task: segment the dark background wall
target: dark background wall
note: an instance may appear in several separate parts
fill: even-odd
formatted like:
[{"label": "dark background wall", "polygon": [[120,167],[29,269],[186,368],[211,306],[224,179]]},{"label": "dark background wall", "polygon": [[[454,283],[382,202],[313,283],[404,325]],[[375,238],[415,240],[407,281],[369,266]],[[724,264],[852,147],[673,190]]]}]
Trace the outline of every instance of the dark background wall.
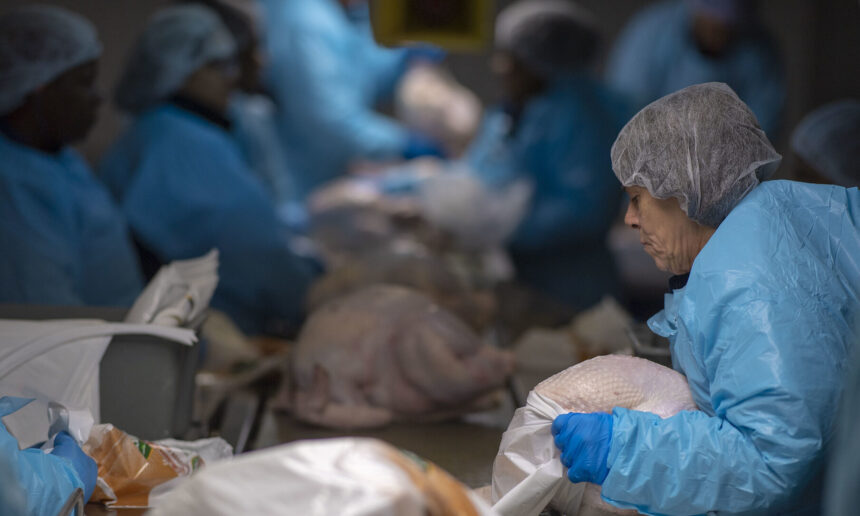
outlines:
[{"label": "dark background wall", "polygon": [[[760,10],[766,25],[775,36],[785,61],[788,84],[788,96],[784,130],[775,143],[787,158],[780,175],[789,175],[792,164],[791,156],[786,151],[786,141],[791,129],[806,112],[826,102],[849,96],[860,98],[860,3],[856,0],[760,0]],[[105,47],[100,80],[105,95],[111,91],[132,41],[150,14],[158,8],[168,4],[170,0],[42,0],[78,11],[97,23]],[[614,38],[636,11],[654,2],[647,0],[580,0],[581,4],[592,10],[599,18],[606,35],[604,58]],[[495,85],[487,65],[486,55],[453,55],[448,59],[460,80],[477,92],[485,102],[492,102],[495,94]],[[121,129],[123,119],[106,103],[99,124],[81,146],[88,159],[96,159]],[[0,10],[32,2],[28,0],[0,0]],[[512,0],[497,0],[500,9]]]}]

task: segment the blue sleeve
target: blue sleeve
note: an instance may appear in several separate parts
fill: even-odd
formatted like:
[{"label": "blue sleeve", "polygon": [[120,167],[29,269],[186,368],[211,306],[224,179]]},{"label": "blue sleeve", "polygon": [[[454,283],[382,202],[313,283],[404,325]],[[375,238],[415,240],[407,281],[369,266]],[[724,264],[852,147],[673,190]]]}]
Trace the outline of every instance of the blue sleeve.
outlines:
[{"label": "blue sleeve", "polygon": [[[0,455],[2,455],[2,462],[12,470],[12,476],[24,494],[23,501],[26,508],[25,514],[36,516],[55,516],[76,488],[85,488],[70,462],[37,449],[19,450],[17,441],[8,431],[4,425],[0,424]],[[0,514],[20,514],[9,508],[7,504],[21,505],[22,499],[3,496],[0,499]],[[12,398],[2,398],[0,402],[0,413],[9,414],[8,406]]]},{"label": "blue sleeve", "polygon": [[[829,440],[840,384],[844,345],[839,339],[837,330],[822,329],[821,312],[775,296],[736,301],[725,295],[718,303],[703,304],[699,315],[713,322],[702,326],[698,337],[711,342],[702,359],[714,416],[703,412],[683,412],[664,420],[652,414],[622,409],[614,410],[613,438],[608,461],[610,472],[602,489],[603,498],[618,505],[632,507],[646,514],[698,514],[713,510],[731,513],[765,509],[773,510],[801,491],[818,469],[825,441]],[[708,288],[719,292],[718,282]]]},{"label": "blue sleeve", "polygon": [[382,102],[390,99],[394,94],[398,84],[409,67],[409,54],[407,49],[397,48],[386,48],[379,45],[373,40],[372,34],[366,34],[361,59],[363,68],[370,77],[372,85],[372,96],[375,102]]},{"label": "blue sleeve", "polygon": [[[304,130],[330,142],[331,146],[346,150],[351,156],[375,159],[399,157],[405,148],[408,134],[406,130],[393,120],[375,112],[366,100],[362,84],[355,84],[358,76],[353,69],[361,64],[350,61],[337,37],[344,37],[316,27],[308,27],[283,36],[289,42],[284,42],[288,49],[274,49],[269,72],[273,93],[279,104],[291,107],[283,113],[290,118],[289,123],[305,125]],[[290,53],[288,59],[281,59],[280,52]]]}]

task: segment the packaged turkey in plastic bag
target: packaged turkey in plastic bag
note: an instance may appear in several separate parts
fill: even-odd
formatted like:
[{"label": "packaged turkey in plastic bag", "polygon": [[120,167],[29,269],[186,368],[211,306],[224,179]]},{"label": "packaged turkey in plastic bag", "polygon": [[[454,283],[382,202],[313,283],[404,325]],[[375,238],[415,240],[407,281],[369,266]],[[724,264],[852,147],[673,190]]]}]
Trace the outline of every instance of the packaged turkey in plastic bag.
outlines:
[{"label": "packaged turkey in plastic bag", "polygon": [[493,249],[502,246],[519,225],[528,208],[533,189],[532,185],[524,180],[517,180],[500,187],[489,187],[468,171],[455,166],[449,172],[428,178],[421,184],[419,192],[419,201],[424,218],[437,227],[453,235],[464,248],[475,250]]},{"label": "packaged turkey in plastic bag", "polygon": [[218,271],[219,262],[217,249],[213,249],[205,255],[195,259],[174,261],[160,269],[137,299],[126,317],[125,322],[132,323],[149,323],[166,326],[187,326],[200,317],[208,306],[219,280]]},{"label": "packaged turkey in plastic bag", "polygon": [[496,513],[468,489],[436,465],[377,440],[364,438],[331,439],[302,441],[245,454],[205,469],[167,495],[150,514],[154,516],[231,516],[239,514],[325,516],[333,515],[352,516],[490,516]]},{"label": "packaged turkey in plastic bag", "polygon": [[372,285],[324,304],[309,317],[292,352],[290,377],[283,385],[283,398],[288,400],[293,414],[298,420],[333,428],[373,428],[404,420],[415,421],[441,420],[491,408],[499,402],[499,392],[513,368],[513,356],[486,343],[461,320],[419,292],[412,289],[390,285]]},{"label": "packaged turkey in plastic bag", "polygon": [[645,359],[620,355],[606,355],[582,362],[543,381],[530,392],[525,406],[518,409],[503,437],[493,466],[492,493],[493,508],[502,516],[536,516],[548,506],[564,514],[575,515],[636,514],[636,511],[625,511],[602,502],[599,486],[586,483],[573,484],[569,481],[551,432],[551,424],[558,415],[569,412],[612,412],[614,406],[649,412],[665,418],[684,410],[697,410],[685,378],[678,372]]},{"label": "packaged turkey in plastic bag", "polygon": [[162,496],[178,485],[182,480],[206,465],[232,456],[232,447],[221,438],[202,439],[194,442],[185,442],[172,439],[152,442],[139,439],[124,432],[109,424],[95,425],[82,448],[98,465],[97,485],[89,501],[117,508],[143,508],[157,505]]}]

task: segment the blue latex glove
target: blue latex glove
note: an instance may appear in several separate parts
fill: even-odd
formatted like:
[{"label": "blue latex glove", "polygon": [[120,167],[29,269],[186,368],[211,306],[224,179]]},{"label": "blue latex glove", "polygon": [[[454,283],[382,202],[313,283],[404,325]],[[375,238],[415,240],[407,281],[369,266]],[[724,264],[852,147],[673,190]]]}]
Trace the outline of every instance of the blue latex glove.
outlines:
[{"label": "blue latex glove", "polygon": [[555,439],[555,444],[561,451],[561,461],[568,470],[568,477],[573,483],[588,482],[601,485],[608,475],[607,461],[612,435],[612,415],[604,413],[569,413],[558,416],[553,422],[551,431]]},{"label": "blue latex glove", "polygon": [[441,158],[445,158],[445,152],[436,142],[418,133],[412,132],[409,136],[406,146],[403,152],[403,157],[408,160],[423,156],[431,156]]},{"label": "blue latex glove", "polygon": [[54,447],[51,454],[64,459],[70,462],[80,478],[84,485],[84,500],[88,501],[94,490],[96,483],[98,471],[95,461],[85,453],[83,451],[75,440],[67,432],[60,432],[55,436],[54,443]]},{"label": "blue latex glove", "polygon": [[446,51],[439,47],[432,45],[419,45],[421,46],[409,47],[407,50],[407,58],[410,62],[421,61],[432,63],[438,63],[444,60],[447,54]]}]

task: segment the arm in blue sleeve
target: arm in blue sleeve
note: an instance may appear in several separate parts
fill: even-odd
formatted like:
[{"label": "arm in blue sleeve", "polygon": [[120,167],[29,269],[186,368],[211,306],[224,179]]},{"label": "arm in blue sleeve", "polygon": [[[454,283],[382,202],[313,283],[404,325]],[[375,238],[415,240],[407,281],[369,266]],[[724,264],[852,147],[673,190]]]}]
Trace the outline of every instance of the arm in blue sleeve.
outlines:
[{"label": "arm in blue sleeve", "polygon": [[365,47],[363,51],[363,63],[366,69],[371,76],[373,87],[373,97],[375,102],[383,102],[392,98],[399,82],[409,68],[409,50],[402,48],[387,48],[379,46],[369,35],[369,41],[365,42]]},{"label": "arm in blue sleeve", "polygon": [[378,159],[399,157],[405,148],[408,135],[406,130],[393,120],[375,112],[363,96],[362,86],[356,83],[356,74],[350,72],[351,67],[361,66],[342,54],[335,35],[309,29],[291,35],[291,60],[280,60],[273,56],[270,77],[274,86],[273,93],[281,105],[290,106],[287,114],[292,124],[304,124],[307,131],[329,141],[332,146],[348,149],[350,155],[361,158]]},{"label": "arm in blue sleeve", "polygon": [[[37,449],[19,450],[17,441],[8,431],[4,425],[0,424],[0,454],[13,471],[15,480],[24,494],[24,502],[26,506],[26,514],[38,516],[55,516],[74,490],[78,488],[84,489],[84,485],[72,466],[70,462]],[[2,398],[0,402],[0,412],[9,413],[5,407],[11,398]],[[0,504],[0,509],[5,511],[6,507]]]},{"label": "arm in blue sleeve", "polygon": [[686,411],[664,420],[652,414],[617,408],[614,412],[613,438],[608,461],[610,471],[602,490],[603,497],[613,504],[635,508],[647,514],[698,514],[713,510],[733,513],[759,509],[774,510],[799,491],[815,473],[824,443],[829,434],[839,390],[842,353],[837,352],[843,345],[811,311],[797,310],[797,306],[770,299],[738,303],[724,308],[713,317],[714,328],[702,327],[700,336],[714,339],[702,359],[709,381],[710,400],[716,415]]}]

